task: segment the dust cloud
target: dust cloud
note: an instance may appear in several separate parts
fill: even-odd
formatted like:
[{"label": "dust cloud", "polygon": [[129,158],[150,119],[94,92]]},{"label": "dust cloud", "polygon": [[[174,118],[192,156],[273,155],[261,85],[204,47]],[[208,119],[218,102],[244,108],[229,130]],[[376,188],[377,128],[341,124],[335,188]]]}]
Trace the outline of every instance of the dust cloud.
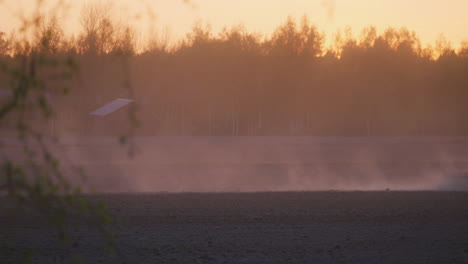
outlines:
[{"label": "dust cloud", "polygon": [[246,192],[269,191],[312,191],[335,190],[339,191],[400,190],[468,190],[466,173],[468,169],[468,162],[462,158],[468,154],[467,148],[468,139],[460,138],[385,138],[267,137],[161,137],[157,138],[135,138],[136,143],[139,147],[139,154],[132,158],[128,157],[125,147],[119,146],[112,140],[103,141],[96,139],[80,139],[68,144],[66,148],[71,160],[85,169],[88,176],[85,182],[87,189],[97,192]]}]

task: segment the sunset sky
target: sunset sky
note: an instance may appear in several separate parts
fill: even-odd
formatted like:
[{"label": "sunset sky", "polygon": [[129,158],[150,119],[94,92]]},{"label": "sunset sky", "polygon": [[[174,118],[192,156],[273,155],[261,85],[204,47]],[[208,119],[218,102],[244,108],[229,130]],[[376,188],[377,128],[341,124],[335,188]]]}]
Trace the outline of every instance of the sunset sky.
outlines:
[{"label": "sunset sky", "polygon": [[[456,47],[462,40],[468,40],[468,20],[465,15],[468,8],[468,0],[453,0],[447,1],[437,0],[289,0],[152,0],[111,0],[112,14],[119,20],[131,23],[139,27],[146,27],[142,32],[148,32],[148,26],[152,20],[158,29],[167,28],[173,40],[184,36],[191,28],[196,21],[210,23],[214,32],[218,31],[224,26],[243,24],[250,31],[269,34],[290,15],[299,19],[305,14],[309,17],[310,22],[318,26],[320,30],[324,31],[330,39],[336,31],[350,26],[357,35],[364,26],[375,25],[380,31],[390,26],[399,28],[403,26],[416,31],[424,43],[434,42],[442,33]],[[0,4],[0,31],[8,31],[18,26],[18,15],[25,10],[30,9],[34,0],[2,0]],[[62,24],[68,32],[76,32],[79,28],[79,15],[81,7],[84,3],[99,2],[86,0],[62,1],[68,6],[67,11],[61,15],[67,19]],[[45,1],[55,3],[60,1]],[[154,15],[154,19],[149,18]]]}]

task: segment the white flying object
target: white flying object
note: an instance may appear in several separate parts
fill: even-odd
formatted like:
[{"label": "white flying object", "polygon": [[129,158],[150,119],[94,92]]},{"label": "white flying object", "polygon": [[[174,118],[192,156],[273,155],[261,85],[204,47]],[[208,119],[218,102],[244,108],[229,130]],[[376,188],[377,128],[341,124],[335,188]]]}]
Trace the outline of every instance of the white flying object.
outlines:
[{"label": "white flying object", "polygon": [[92,115],[101,116],[105,116],[121,108],[134,101],[135,100],[127,99],[117,99],[115,100],[110,102],[90,113]]}]

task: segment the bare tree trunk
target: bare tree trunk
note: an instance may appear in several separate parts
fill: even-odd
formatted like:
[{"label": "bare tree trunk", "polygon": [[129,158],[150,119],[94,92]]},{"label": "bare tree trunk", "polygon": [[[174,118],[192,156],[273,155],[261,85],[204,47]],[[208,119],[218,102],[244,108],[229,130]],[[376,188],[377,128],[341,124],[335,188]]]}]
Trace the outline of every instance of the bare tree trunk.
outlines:
[{"label": "bare tree trunk", "polygon": [[209,112],[208,116],[209,120],[208,119],[209,131],[209,136],[212,136],[213,122],[212,109],[211,105],[209,108]]},{"label": "bare tree trunk", "polygon": [[236,112],[235,121],[235,136],[239,136],[240,128],[240,115],[238,111]]},{"label": "bare tree trunk", "polygon": [[181,135],[185,135],[185,106],[183,103],[181,111]]},{"label": "bare tree trunk", "polygon": [[372,134],[372,125],[370,119],[368,119],[366,124],[367,126],[367,135],[369,138]]},{"label": "bare tree trunk", "polygon": [[259,107],[258,114],[258,128],[261,129],[262,129],[262,112],[260,108]]},{"label": "bare tree trunk", "polygon": [[234,109],[232,109],[231,114],[231,136],[235,136],[235,116]]},{"label": "bare tree trunk", "polygon": [[235,104],[235,100],[233,100],[232,110],[231,115],[231,126],[232,130],[231,131],[232,136],[238,136],[239,134],[239,119],[240,115]]},{"label": "bare tree trunk", "polygon": [[421,130],[421,135],[424,136],[426,135],[425,123],[422,119],[420,122]]}]

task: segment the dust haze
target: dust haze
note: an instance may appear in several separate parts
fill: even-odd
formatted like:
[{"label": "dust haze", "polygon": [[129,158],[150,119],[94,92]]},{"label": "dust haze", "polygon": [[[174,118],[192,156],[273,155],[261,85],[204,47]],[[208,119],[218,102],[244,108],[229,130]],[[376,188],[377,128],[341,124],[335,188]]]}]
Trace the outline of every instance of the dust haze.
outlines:
[{"label": "dust haze", "polygon": [[408,137],[396,138],[294,137],[160,137],[158,138],[137,138],[133,141],[138,147],[138,154],[132,158],[128,157],[125,147],[115,145],[115,141],[99,139],[64,140],[68,155],[73,162],[85,168],[90,177],[86,180],[87,189],[102,192],[243,192],[274,191],[375,190],[379,191],[390,190],[467,190],[467,177],[468,165],[466,161],[468,138],[412,138]]}]

